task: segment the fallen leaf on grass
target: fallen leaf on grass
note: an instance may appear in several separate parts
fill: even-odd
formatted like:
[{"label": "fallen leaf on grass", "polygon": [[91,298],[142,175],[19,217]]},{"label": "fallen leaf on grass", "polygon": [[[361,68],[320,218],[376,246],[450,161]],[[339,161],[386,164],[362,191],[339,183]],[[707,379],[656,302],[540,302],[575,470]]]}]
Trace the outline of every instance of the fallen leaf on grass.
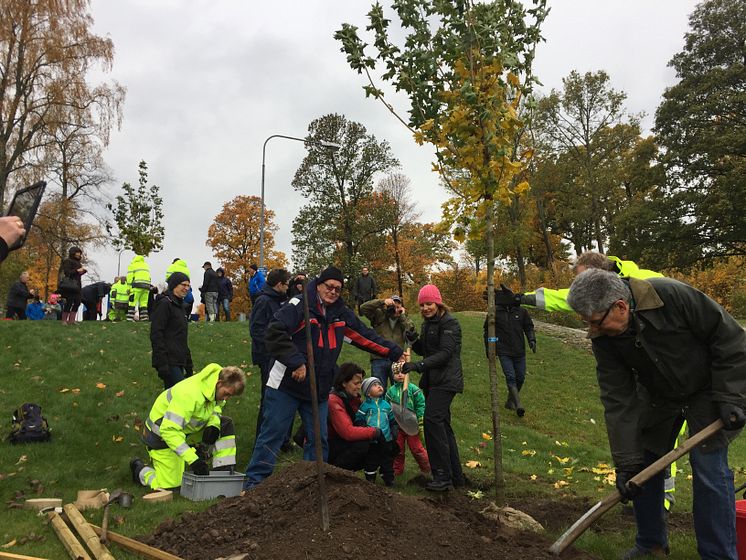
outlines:
[{"label": "fallen leaf on grass", "polygon": [[123,390],[116,392],[115,395],[117,397],[123,397],[125,395],[125,391]]},{"label": "fallen leaf on grass", "polygon": [[477,461],[473,460],[472,460],[465,462],[465,466],[466,466],[471,469],[475,469],[481,467],[481,463]]},{"label": "fallen leaf on grass", "polygon": [[17,541],[18,540],[14,539],[10,541],[0,546],[4,549],[10,548],[16,545]]},{"label": "fallen leaf on grass", "polygon": [[15,465],[19,465],[26,462],[27,460],[27,455],[23,454],[24,455],[21,455]]},{"label": "fallen leaf on grass", "polygon": [[487,433],[482,433],[482,438],[487,441],[489,441],[493,439],[491,435]]},{"label": "fallen leaf on grass", "polygon": [[480,490],[475,490],[477,491],[467,491],[467,494],[470,498],[475,499],[482,499],[484,496],[484,492]]},{"label": "fallen leaf on grass", "polygon": [[73,388],[71,391],[72,393],[76,395],[80,393],[82,391],[78,388]]},{"label": "fallen leaf on grass", "polygon": [[555,482],[554,487],[555,489],[559,489],[565,486],[567,486],[570,484],[569,483],[563,480],[562,480]]},{"label": "fallen leaf on grass", "polygon": [[70,389],[65,387],[65,388],[60,389],[59,392],[61,393],[65,393],[70,391]]},{"label": "fallen leaf on grass", "polygon": [[537,475],[533,474],[531,476],[530,474],[530,479],[533,481],[537,480]]},{"label": "fallen leaf on grass", "polygon": [[113,437],[112,435],[112,440],[114,443],[118,443],[123,441],[124,439],[124,437],[120,435],[114,435]]},{"label": "fallen leaf on grass", "polygon": [[95,384],[98,389],[104,389],[106,388],[106,384],[102,383],[103,382],[99,382]]},{"label": "fallen leaf on grass", "polygon": [[567,464],[570,460],[570,458],[568,457],[564,457],[554,456],[555,460],[556,458],[560,464]]},{"label": "fallen leaf on grass", "polygon": [[524,456],[534,456],[536,453],[536,451],[531,449],[527,449],[525,450],[524,450],[520,453]]}]

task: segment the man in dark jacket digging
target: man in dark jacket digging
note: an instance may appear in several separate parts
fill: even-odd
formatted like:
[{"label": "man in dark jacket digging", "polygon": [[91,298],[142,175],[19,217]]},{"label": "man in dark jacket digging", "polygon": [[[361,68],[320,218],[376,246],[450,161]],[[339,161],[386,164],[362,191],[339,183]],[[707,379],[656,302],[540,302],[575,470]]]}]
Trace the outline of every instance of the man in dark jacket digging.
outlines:
[{"label": "man in dark jacket digging", "polygon": [[167,282],[167,290],[156,300],[151,318],[151,326],[150,335],[152,347],[152,365],[164,383],[164,389],[168,389],[180,381],[192,375],[193,365],[190,350],[188,346],[188,321],[183,309],[183,299],[189,291],[190,285],[189,277],[182,272],[173,272]]},{"label": "man in dark jacket digging", "polygon": [[664,278],[622,279],[612,272],[588,269],[577,277],[570,288],[567,301],[589,326],[610,446],[617,472],[616,485],[624,499],[633,499],[637,528],[636,545],[622,557],[628,559],[668,553],[668,539],[664,513],[664,473],[660,473],[640,487],[628,483],[631,478],[671,449],[684,419],[688,422],[690,435],[696,433],[720,417],[725,427],[690,453],[693,478],[693,519],[700,557],[704,559],[736,559],[735,503],[733,474],[728,465],[728,445],[746,423],[746,335],[741,327],[721,306],[698,290],[675,280]]},{"label": "man in dark jacket digging", "polygon": [[[263,420],[246,473],[245,487],[250,488],[258,484],[272,473],[279,451],[296,411],[300,412],[307,433],[303,456],[305,460],[315,460],[315,439],[309,378],[306,370],[307,356],[306,333],[302,295],[292,299],[277,312],[267,329],[264,342],[272,360],[265,391]],[[336,369],[336,363],[346,340],[361,349],[397,361],[403,354],[402,348],[378,335],[363,323],[345,304],[340,296],[343,284],[342,271],[330,266],[308,285],[309,319],[317,385],[322,447],[325,461],[328,453],[327,436],[327,401]]]}]

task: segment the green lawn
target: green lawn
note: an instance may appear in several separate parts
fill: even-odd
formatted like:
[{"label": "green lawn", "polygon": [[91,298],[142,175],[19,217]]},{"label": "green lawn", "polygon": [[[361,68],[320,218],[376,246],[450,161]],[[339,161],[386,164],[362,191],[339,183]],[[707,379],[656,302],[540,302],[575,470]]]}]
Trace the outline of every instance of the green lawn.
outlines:
[{"label": "green lawn", "polygon": [[[140,496],[146,492],[131,482],[128,467],[131,456],[145,454],[136,430],[162,386],[150,364],[148,324],[87,323],[76,327],[63,327],[58,322],[0,322],[0,408],[6,419],[0,426],[0,436],[7,436],[12,411],[25,400],[40,403],[55,434],[51,443],[21,446],[0,442],[0,498],[4,504],[13,501],[19,491],[30,497],[61,497],[66,502],[74,501],[77,489],[123,488]],[[559,340],[539,335],[537,354],[528,356],[528,380],[521,397],[528,412],[522,420],[502,409],[503,449],[509,500],[524,500],[533,496],[560,500],[568,496],[601,497],[613,490],[593,469],[610,460],[591,354],[569,347]],[[485,437],[491,433],[489,385],[481,334],[481,316],[459,314],[464,333],[465,393],[454,401],[453,419],[463,461],[478,461],[482,466],[467,472],[474,479],[489,479],[492,468],[492,446]],[[245,367],[251,374],[245,395],[229,402],[225,410],[236,422],[239,440],[239,468],[245,468],[253,440],[259,388],[257,371],[250,363],[250,345],[247,323],[193,324],[189,337],[196,368],[211,362]],[[11,547],[9,552],[54,558],[67,557],[53,533],[31,512],[3,507],[0,517],[0,544],[41,534],[45,539]],[[126,521],[111,529],[130,536],[148,532],[166,516],[205,509],[210,503],[196,503],[178,498],[168,505],[150,505],[138,500],[132,509],[117,511]],[[578,545],[604,558],[611,558],[633,540],[630,532],[583,536]],[[673,560],[698,558],[689,526],[672,531]],[[691,506],[688,462],[681,462],[676,508],[687,511]],[[746,446],[741,437],[731,448],[731,465],[746,464]],[[368,355],[346,346],[342,359],[356,361],[367,367]],[[31,480],[39,480],[44,489],[38,496],[32,490]],[[735,482],[746,482],[746,472],[738,468]],[[99,524],[101,511],[86,514],[88,518]],[[297,453],[282,457],[283,463],[300,457]],[[416,474],[410,457],[407,478]],[[117,558],[134,558],[117,551]],[[501,402],[506,397],[501,383]]]}]

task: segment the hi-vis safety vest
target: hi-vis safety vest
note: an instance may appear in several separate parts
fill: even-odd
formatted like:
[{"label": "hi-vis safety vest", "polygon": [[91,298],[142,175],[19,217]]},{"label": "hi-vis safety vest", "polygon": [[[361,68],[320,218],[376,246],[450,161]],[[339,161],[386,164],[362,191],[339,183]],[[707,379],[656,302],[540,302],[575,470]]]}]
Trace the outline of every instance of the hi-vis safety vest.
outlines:
[{"label": "hi-vis safety vest", "polygon": [[225,401],[215,402],[216,386],[222,366],[214,363],[206,366],[203,370],[162,392],[157,398],[145,423],[143,439],[146,445],[153,449],[162,449],[169,448],[189,464],[197,460],[196,451],[185,441],[188,435],[199,432],[210,426],[221,427],[220,417]]},{"label": "hi-vis safety vest", "polygon": [[127,274],[127,283],[133,288],[150,289],[151,285],[150,266],[145,262],[145,258],[140,255],[136,255],[129,264]]}]

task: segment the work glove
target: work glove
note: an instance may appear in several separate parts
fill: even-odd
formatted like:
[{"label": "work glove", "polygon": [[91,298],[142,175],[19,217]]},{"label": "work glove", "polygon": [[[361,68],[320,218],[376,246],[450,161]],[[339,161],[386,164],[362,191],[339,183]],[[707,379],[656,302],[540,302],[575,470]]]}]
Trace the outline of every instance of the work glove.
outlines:
[{"label": "work glove", "polygon": [[529,340],[529,344],[528,342],[530,348],[533,353],[537,353],[536,352],[537,345],[536,340]]},{"label": "work glove", "polygon": [[210,458],[210,445],[203,443],[199,443],[194,447],[199,459],[206,461]]},{"label": "work glove", "polygon": [[402,373],[408,373],[414,371],[421,372],[423,364],[422,362],[405,362],[402,366]]},{"label": "work glove", "polygon": [[209,426],[203,431],[202,438],[202,443],[209,445],[214,445],[217,441],[220,435],[220,431],[218,427],[214,426]]},{"label": "work glove", "polygon": [[191,469],[194,474],[202,476],[209,475],[209,467],[206,461],[202,459],[198,459],[190,465]]},{"label": "work glove", "polygon": [[628,482],[643,469],[643,465],[616,468],[616,487],[622,497],[622,503],[627,503],[627,501],[636,497],[642,492],[642,488],[636,484]]},{"label": "work glove", "polygon": [[722,419],[725,430],[735,430],[743,428],[746,423],[746,416],[743,409],[737,405],[730,403],[718,402],[720,417]]},{"label": "work glove", "polygon": [[191,377],[193,374],[193,366],[189,365],[191,366],[185,366],[184,369],[185,377]]},{"label": "work glove", "polygon": [[515,294],[508,287],[501,283],[501,290],[495,290],[495,305],[509,306],[514,305],[520,305],[520,298],[521,294]]},{"label": "work glove", "polygon": [[419,337],[419,333],[415,330],[407,330],[409,331],[405,331],[404,335],[406,340],[409,344],[413,344]]}]

